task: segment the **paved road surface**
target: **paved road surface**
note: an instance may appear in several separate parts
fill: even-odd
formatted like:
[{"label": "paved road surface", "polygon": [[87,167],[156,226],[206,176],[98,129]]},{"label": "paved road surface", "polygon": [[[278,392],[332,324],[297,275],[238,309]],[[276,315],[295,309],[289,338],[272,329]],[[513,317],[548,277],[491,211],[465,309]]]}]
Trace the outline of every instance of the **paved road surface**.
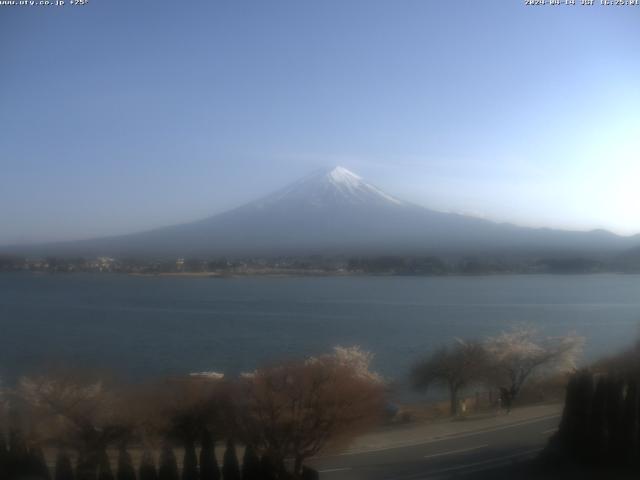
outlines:
[{"label": "paved road surface", "polygon": [[445,479],[499,467],[518,461],[533,458],[544,446],[550,435],[556,430],[560,416],[557,410],[545,415],[528,418],[514,418],[513,424],[501,419],[480,421],[476,429],[463,432],[458,431],[444,438],[433,438],[422,441],[414,441],[404,446],[380,447],[364,451],[313,459],[312,465],[321,471],[321,480],[410,480]]}]

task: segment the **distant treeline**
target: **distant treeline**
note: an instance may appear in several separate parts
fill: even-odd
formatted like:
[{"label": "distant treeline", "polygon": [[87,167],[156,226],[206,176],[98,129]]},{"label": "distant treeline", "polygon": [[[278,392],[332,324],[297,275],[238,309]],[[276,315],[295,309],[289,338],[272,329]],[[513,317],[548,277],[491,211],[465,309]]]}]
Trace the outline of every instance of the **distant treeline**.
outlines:
[{"label": "distant treeline", "polygon": [[609,271],[611,266],[596,260],[585,258],[548,258],[529,260],[493,258],[472,256],[451,260],[447,260],[436,257],[404,257],[380,256],[351,259],[348,264],[349,271],[360,271],[366,273],[386,273],[404,275],[430,275],[463,274],[467,275],[480,274],[513,273],[591,273]]},{"label": "distant treeline", "polygon": [[367,274],[394,275],[464,275],[530,273],[559,273],[574,274],[608,272],[640,272],[640,268],[630,264],[578,256],[507,258],[483,255],[455,257],[386,255],[342,256],[315,255],[302,257],[201,258],[169,258],[155,259],[98,257],[94,258],[64,258],[56,257],[34,258],[0,255],[0,271],[83,272],[109,272],[150,274],[163,273],[179,273],[258,274],[280,273]]}]

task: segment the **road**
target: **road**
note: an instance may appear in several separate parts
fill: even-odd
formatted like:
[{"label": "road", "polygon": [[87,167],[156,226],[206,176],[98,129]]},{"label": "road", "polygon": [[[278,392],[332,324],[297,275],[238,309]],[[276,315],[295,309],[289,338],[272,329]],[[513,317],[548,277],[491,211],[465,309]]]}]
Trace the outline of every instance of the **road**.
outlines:
[{"label": "road", "polygon": [[556,430],[560,416],[559,411],[531,418],[515,419],[513,423],[485,421],[479,424],[476,429],[455,433],[444,438],[433,438],[423,441],[415,441],[408,445],[375,448],[371,450],[317,458],[313,460],[312,465],[319,470],[321,480],[432,480],[466,476],[478,472],[498,468],[522,460],[533,458],[543,448],[551,434]]}]

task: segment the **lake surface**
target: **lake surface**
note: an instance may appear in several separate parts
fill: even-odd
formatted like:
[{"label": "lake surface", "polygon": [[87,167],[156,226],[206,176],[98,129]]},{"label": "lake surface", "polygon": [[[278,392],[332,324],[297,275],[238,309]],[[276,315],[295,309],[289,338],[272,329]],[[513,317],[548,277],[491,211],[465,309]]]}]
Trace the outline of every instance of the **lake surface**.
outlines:
[{"label": "lake surface", "polygon": [[115,370],[133,379],[162,375],[214,370],[231,374],[252,370],[263,362],[327,352],[335,345],[360,345],[376,354],[374,367],[386,376],[403,382],[413,361],[455,337],[480,338],[498,333],[519,322],[533,325],[549,336],[574,332],[588,338],[584,356],[590,360],[633,343],[640,332],[640,276],[624,275],[562,276],[414,277],[298,277],[280,278],[252,277],[219,279],[209,278],[139,277],[123,275],[0,273],[0,375],[7,381],[54,363]]}]

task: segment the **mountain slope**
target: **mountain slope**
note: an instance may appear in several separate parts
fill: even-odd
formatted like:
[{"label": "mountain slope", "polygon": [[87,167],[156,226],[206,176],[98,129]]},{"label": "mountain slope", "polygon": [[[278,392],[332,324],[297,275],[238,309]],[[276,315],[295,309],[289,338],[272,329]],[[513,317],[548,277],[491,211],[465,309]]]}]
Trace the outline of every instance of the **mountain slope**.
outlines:
[{"label": "mountain slope", "polygon": [[330,170],[318,172],[266,197],[230,211],[196,222],[157,229],[137,234],[41,246],[38,252],[74,255],[149,256],[284,255],[305,255],[319,253],[359,254],[528,253],[547,253],[586,254],[618,252],[640,243],[638,238],[617,236],[607,231],[577,232],[523,228],[508,224],[500,224],[472,217],[433,211],[401,200],[384,192],[343,167],[337,167]]}]

